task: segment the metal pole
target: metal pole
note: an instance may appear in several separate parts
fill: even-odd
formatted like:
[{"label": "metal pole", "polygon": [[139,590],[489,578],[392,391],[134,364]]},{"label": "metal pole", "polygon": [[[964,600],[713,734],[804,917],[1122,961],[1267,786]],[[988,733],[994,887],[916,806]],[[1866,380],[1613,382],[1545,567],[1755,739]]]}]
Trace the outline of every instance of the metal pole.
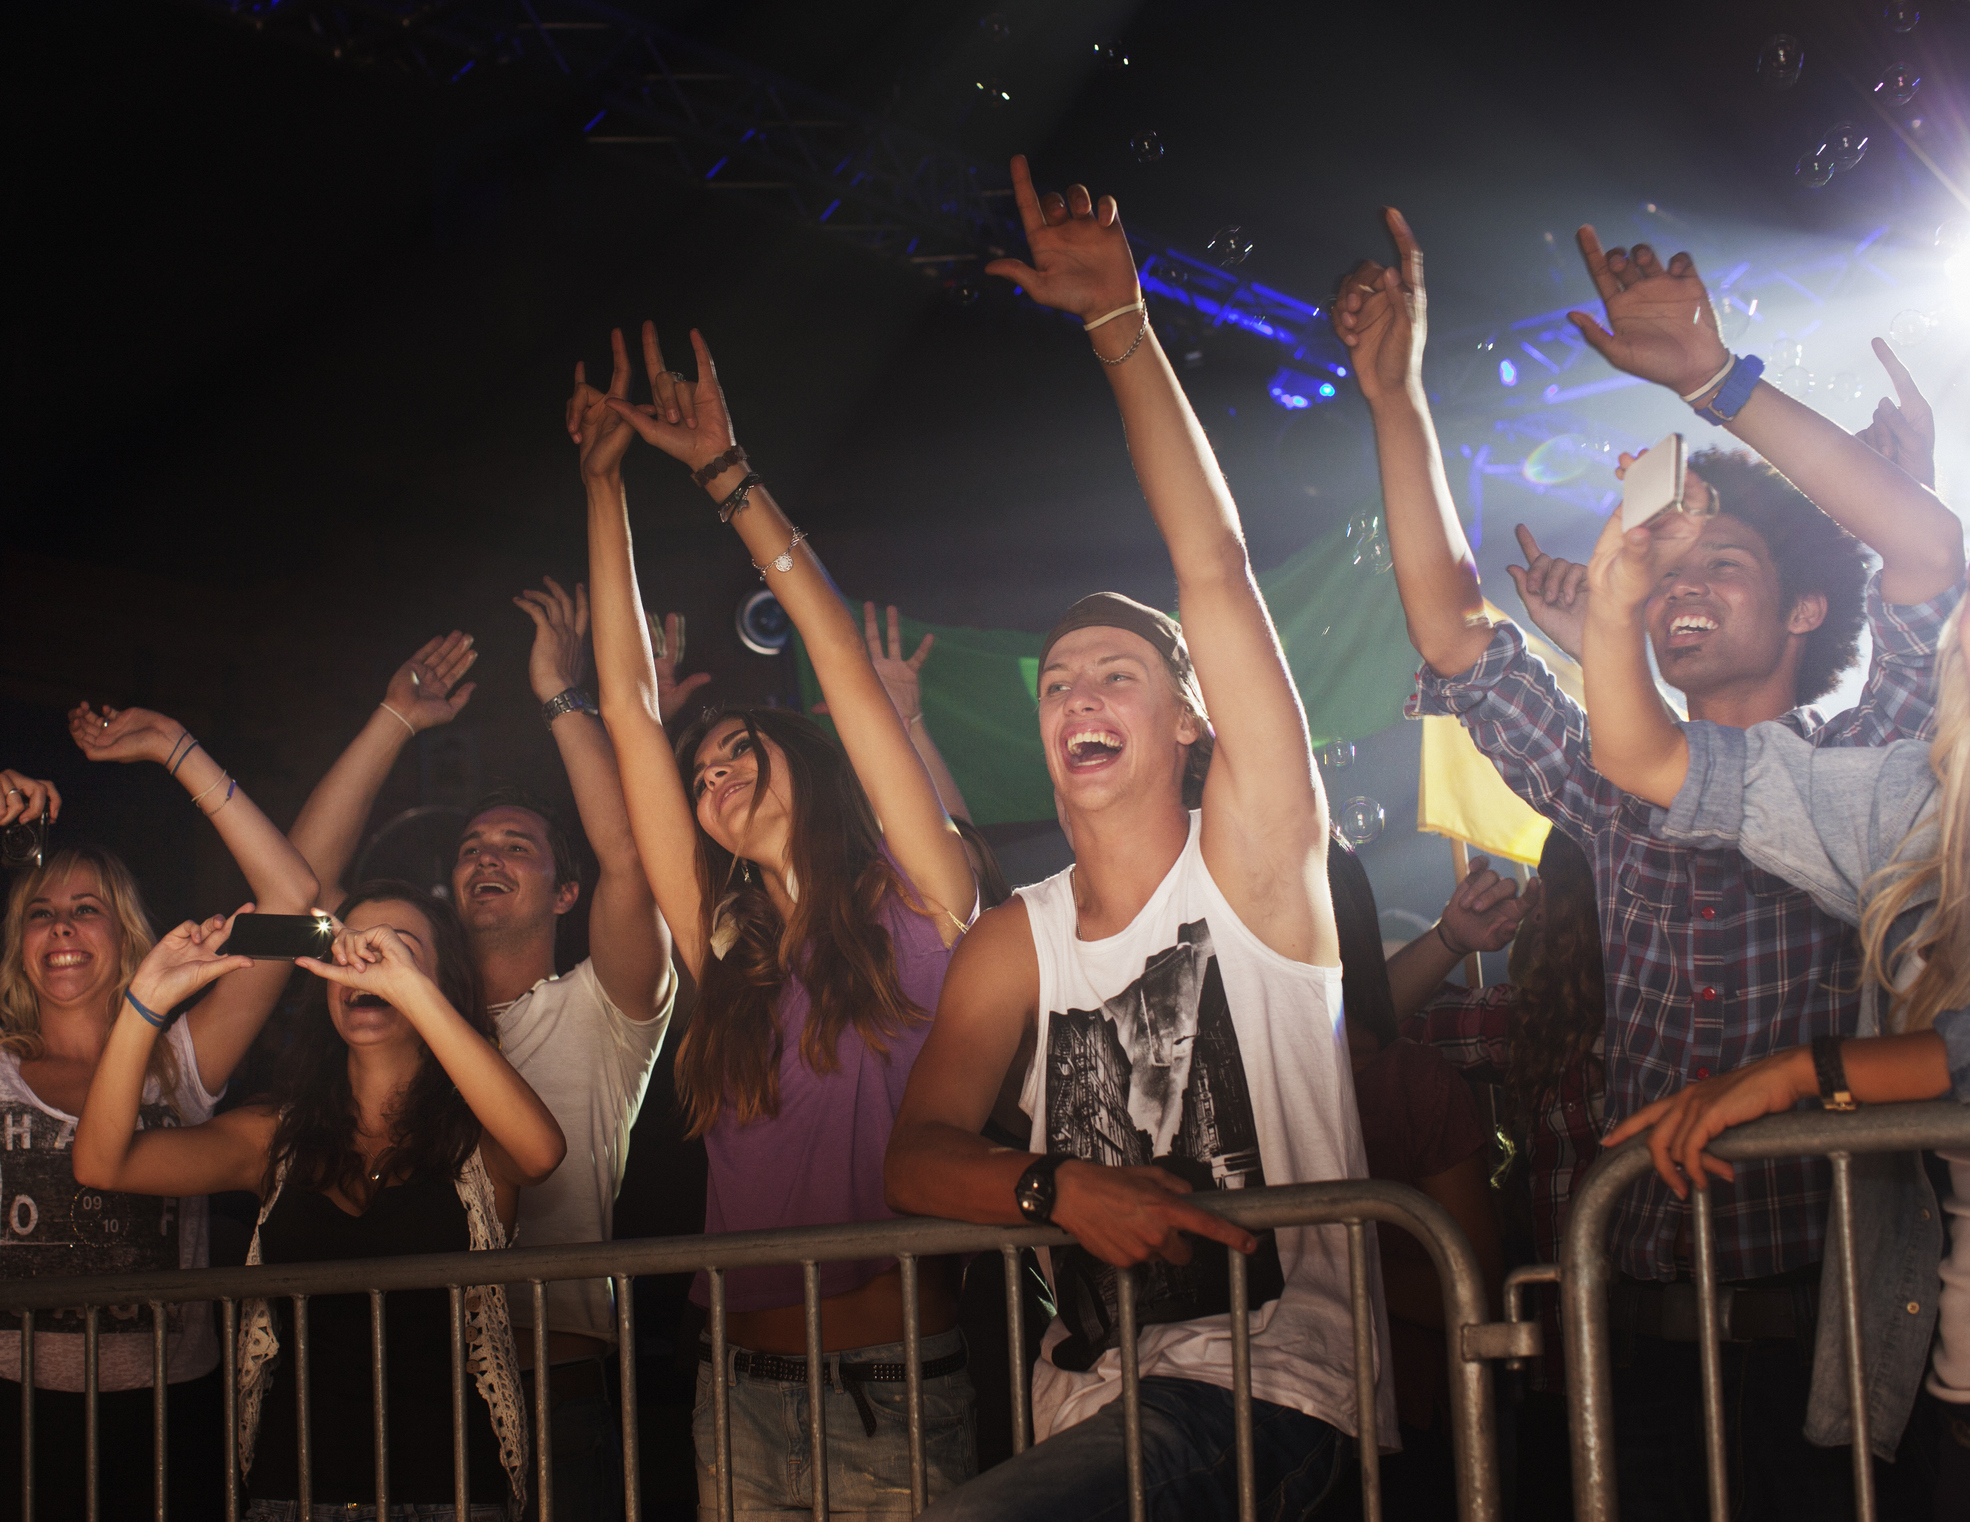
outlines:
[{"label": "metal pole", "polygon": [[1858,1291],[1851,1186],[1851,1157],[1845,1152],[1830,1153],[1833,1171],[1832,1208],[1834,1240],[1841,1280],[1840,1314],[1846,1355],[1851,1422],[1851,1446],[1856,1522],[1875,1522],[1876,1510],[1873,1484],[1870,1431]]},{"label": "metal pole", "polygon": [[1707,1187],[1694,1187],[1692,1200],[1701,1386],[1708,1497],[1712,1522],[1729,1522],[1730,1512],[1722,1392],[1720,1343],[1723,1331],[1719,1315],[1714,1249],[1714,1221]]},{"label": "metal pole", "polygon": [[307,1295],[295,1295],[293,1299],[295,1330],[295,1365],[294,1369],[297,1430],[298,1512],[301,1517],[311,1517],[312,1495],[312,1459],[310,1433],[309,1353],[310,1349]]},{"label": "metal pole", "polygon": [[373,1289],[370,1293],[373,1428],[373,1462],[375,1474],[377,1517],[388,1518],[388,1482],[389,1450],[387,1426],[387,1358],[384,1293]]},{"label": "metal pole", "polygon": [[1366,1225],[1358,1219],[1346,1222],[1348,1237],[1362,1511],[1364,1522],[1380,1522],[1382,1512],[1379,1467],[1378,1407],[1376,1393],[1374,1331],[1366,1245]]},{"label": "metal pole", "polygon": [[816,1522],[828,1522],[827,1494],[828,1486],[824,1401],[826,1391],[819,1289],[819,1264],[808,1259],[802,1263],[808,1374],[810,1454],[812,1468],[813,1514]]},{"label": "metal pole", "polygon": [[1118,1299],[1125,1457],[1130,1522],[1146,1522],[1146,1492],[1142,1464],[1139,1357],[1135,1274],[1133,1268],[1121,1267],[1115,1272]]},{"label": "metal pole", "polygon": [[85,1464],[85,1522],[99,1522],[100,1502],[100,1462],[98,1408],[99,1370],[99,1306],[91,1304],[85,1310],[84,1342],[85,1424],[84,1460]]},{"label": "metal pole", "polygon": [[168,1504],[167,1478],[168,1450],[168,1423],[166,1401],[168,1393],[168,1328],[164,1304],[154,1301],[149,1303],[153,1324],[153,1506],[156,1522],[167,1522]]},{"label": "metal pole", "polygon": [[461,1518],[469,1516],[469,1476],[466,1410],[464,1289],[461,1285],[449,1285],[448,1290],[450,1352],[452,1449],[455,1516]]},{"label": "metal pole", "polygon": [[237,1448],[238,1414],[238,1302],[230,1297],[220,1301],[221,1325],[221,1353],[223,1441],[225,1460],[224,1522],[239,1522],[239,1468]]},{"label": "metal pole", "polygon": [[531,1282],[533,1329],[534,1416],[536,1429],[536,1481],[539,1522],[552,1522],[552,1447],[551,1443],[550,1388],[551,1370],[544,1280],[536,1279]]},{"label": "metal pole", "polygon": [[1253,1428],[1249,1310],[1249,1285],[1246,1256],[1235,1247],[1227,1247],[1229,1278],[1229,1314],[1232,1336],[1232,1383],[1238,1510],[1240,1522],[1256,1522],[1257,1511]]},{"label": "metal pole", "polygon": [[719,1522],[732,1522],[733,1495],[729,1401],[729,1361],[726,1337],[726,1286],[724,1271],[715,1267],[707,1270],[710,1303],[709,1312],[712,1346],[713,1411],[716,1502]]},{"label": "metal pole", "polygon": [[1028,1445],[1028,1372],[1024,1354],[1023,1270],[1019,1248],[1012,1246],[1001,1247],[1008,1332],[1008,1354],[1011,1397],[1012,1448],[1015,1455],[1023,1453]]},{"label": "metal pole", "polygon": [[36,1385],[34,1312],[27,1311],[20,1314],[20,1354],[19,1372],[21,1379],[21,1458],[22,1516],[25,1522],[34,1522],[35,1501],[34,1452],[34,1409]]},{"label": "metal pole", "polygon": [[640,1522],[640,1421],[636,1377],[637,1361],[636,1356],[637,1336],[633,1295],[633,1277],[619,1273],[614,1279],[618,1332],[619,1397],[622,1426],[625,1522]]},{"label": "metal pole", "polygon": [[919,1261],[913,1253],[899,1256],[904,1317],[903,1357],[905,1366],[906,1404],[912,1515],[920,1514],[927,1503],[922,1404]]}]

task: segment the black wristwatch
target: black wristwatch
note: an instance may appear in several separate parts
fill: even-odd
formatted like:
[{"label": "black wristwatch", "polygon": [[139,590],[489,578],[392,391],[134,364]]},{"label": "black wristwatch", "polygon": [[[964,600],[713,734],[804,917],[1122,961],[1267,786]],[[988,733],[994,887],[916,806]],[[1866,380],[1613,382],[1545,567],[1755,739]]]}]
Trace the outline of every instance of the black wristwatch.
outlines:
[{"label": "black wristwatch", "polygon": [[1072,1159],[1068,1154],[1049,1154],[1032,1163],[1021,1175],[1015,1186],[1015,1201],[1020,1212],[1027,1221],[1036,1225],[1050,1225],[1056,1202],[1056,1172],[1063,1163]]},{"label": "black wristwatch", "polygon": [[1859,1108],[1859,1103],[1852,1095],[1840,1054],[1841,1037],[1837,1035],[1822,1035],[1814,1038],[1812,1045],[1813,1061],[1823,1108],[1835,1112],[1849,1112]]},{"label": "black wristwatch", "polygon": [[543,703],[541,711],[543,720],[550,730],[557,718],[568,712],[580,712],[599,718],[599,709],[594,698],[580,687],[571,687]]}]

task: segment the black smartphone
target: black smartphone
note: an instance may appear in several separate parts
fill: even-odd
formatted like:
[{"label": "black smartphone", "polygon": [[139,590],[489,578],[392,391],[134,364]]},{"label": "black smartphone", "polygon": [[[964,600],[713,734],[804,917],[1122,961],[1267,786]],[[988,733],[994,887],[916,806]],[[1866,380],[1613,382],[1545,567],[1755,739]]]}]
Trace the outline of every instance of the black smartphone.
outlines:
[{"label": "black smartphone", "polygon": [[335,933],[333,923],[327,916],[244,913],[235,918],[230,936],[222,949],[227,955],[245,955],[256,959],[289,960],[303,956],[325,959],[329,956]]}]

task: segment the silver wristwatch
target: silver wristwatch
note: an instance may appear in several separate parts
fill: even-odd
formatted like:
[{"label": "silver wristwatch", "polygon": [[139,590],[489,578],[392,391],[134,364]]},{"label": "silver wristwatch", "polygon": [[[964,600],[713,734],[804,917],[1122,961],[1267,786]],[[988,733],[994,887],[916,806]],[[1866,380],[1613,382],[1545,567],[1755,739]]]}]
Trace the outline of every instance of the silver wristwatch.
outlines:
[{"label": "silver wristwatch", "polygon": [[580,687],[570,687],[543,703],[541,710],[543,721],[550,730],[558,717],[569,712],[581,712],[599,718],[599,709],[594,698]]}]

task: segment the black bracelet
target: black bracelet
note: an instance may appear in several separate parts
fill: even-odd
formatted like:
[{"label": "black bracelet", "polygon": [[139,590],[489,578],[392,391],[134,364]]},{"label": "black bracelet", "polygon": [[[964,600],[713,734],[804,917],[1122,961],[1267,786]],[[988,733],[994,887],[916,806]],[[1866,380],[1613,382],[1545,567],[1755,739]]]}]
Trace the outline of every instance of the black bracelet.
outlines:
[{"label": "black bracelet", "polygon": [[733,465],[745,462],[747,458],[746,451],[739,445],[735,445],[692,474],[694,483],[701,488],[705,487],[726,469]]},{"label": "black bracelet", "polygon": [[746,506],[749,493],[756,486],[763,484],[763,477],[755,472],[748,472],[734,491],[717,504],[720,523],[728,523],[734,514]]},{"label": "black bracelet", "polygon": [[1442,944],[1456,956],[1461,959],[1477,954],[1477,948],[1461,951],[1452,944],[1443,930],[1441,918],[1433,928]]},{"label": "black bracelet", "polygon": [[1849,1112],[1860,1108],[1851,1091],[1840,1053],[1840,1047],[1844,1038],[1838,1035],[1822,1035],[1814,1038],[1812,1045],[1813,1061],[1823,1109],[1836,1112]]}]

